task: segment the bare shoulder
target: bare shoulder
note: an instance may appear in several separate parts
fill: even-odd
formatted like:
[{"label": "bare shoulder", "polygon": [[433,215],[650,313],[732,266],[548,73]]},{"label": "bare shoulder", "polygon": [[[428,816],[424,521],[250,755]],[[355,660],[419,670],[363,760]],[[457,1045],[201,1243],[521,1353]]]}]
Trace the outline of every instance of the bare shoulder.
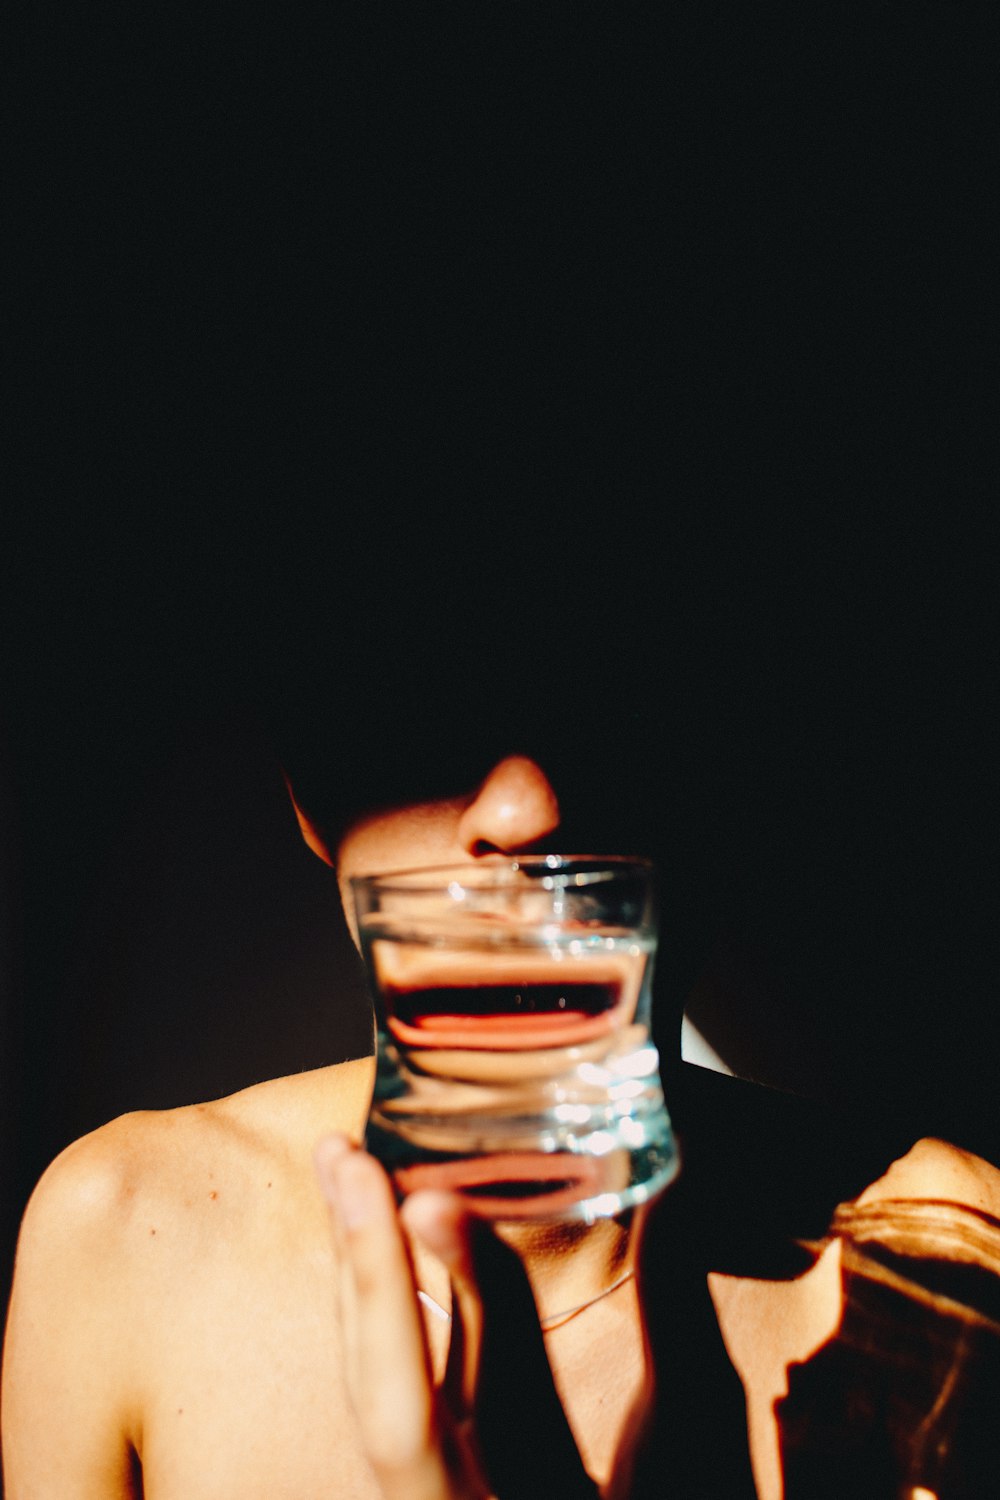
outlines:
[{"label": "bare shoulder", "polygon": [[225,1181],[232,1187],[247,1185],[259,1168],[274,1168],[285,1188],[309,1178],[312,1145],[327,1130],[340,1130],[356,1136],[362,1131],[370,1093],[371,1061],[366,1059],[262,1083],[225,1098],[166,1111],[137,1112],[122,1116],[70,1145],[57,1157],[40,1180],[25,1214],[19,1256],[35,1252],[41,1244],[80,1255],[91,1245],[104,1257],[127,1237],[138,1214],[144,1218],[155,1208],[169,1209],[173,1201],[191,1207],[190,1193],[195,1186],[215,1181],[221,1185],[203,1190],[206,1203],[218,1203]]},{"label": "bare shoulder", "polygon": [[135,1259],[128,1251],[149,1131],[131,1116],[108,1125],[68,1147],[47,1169],[32,1195],[21,1226],[4,1345],[3,1372],[3,1469],[10,1495],[65,1496],[67,1500],[131,1496],[137,1492],[135,1461],[141,1434],[142,1318]]},{"label": "bare shoulder", "polygon": [[[765,1281],[711,1274],[709,1286],[727,1351],[744,1385],[747,1401],[748,1428],[755,1481],[760,1500],[778,1500],[782,1493],[781,1466],[774,1404],[787,1393],[789,1366],[806,1362],[836,1333],[843,1311],[841,1272],[842,1239],[835,1234],[811,1269],[792,1281]],[[876,1207],[884,1203],[942,1202],[1000,1218],[1000,1171],[987,1161],[942,1139],[921,1138],[844,1209]]]},{"label": "bare shoulder", "polygon": [[892,1163],[885,1173],[860,1194],[857,1203],[861,1206],[886,1200],[941,1200],[1000,1217],[1000,1170],[983,1158],[943,1140],[928,1137],[918,1140],[907,1153]]},{"label": "bare shoulder", "polygon": [[[4,1349],[4,1463],[11,1494],[67,1497],[131,1496],[130,1466],[141,1441],[143,1414],[155,1374],[148,1350],[168,1336],[181,1284],[195,1300],[213,1270],[238,1246],[243,1261],[263,1260],[309,1225],[320,1223],[322,1211],[312,1177],[312,1147],[331,1128],[358,1135],[363,1126],[370,1091],[371,1063],[359,1061],[261,1084],[219,1101],[162,1112],[142,1112],[123,1116],[67,1147],[47,1169],[33,1193],[22,1223]],[[51,1444],[51,1432],[60,1432],[60,1445]]]}]

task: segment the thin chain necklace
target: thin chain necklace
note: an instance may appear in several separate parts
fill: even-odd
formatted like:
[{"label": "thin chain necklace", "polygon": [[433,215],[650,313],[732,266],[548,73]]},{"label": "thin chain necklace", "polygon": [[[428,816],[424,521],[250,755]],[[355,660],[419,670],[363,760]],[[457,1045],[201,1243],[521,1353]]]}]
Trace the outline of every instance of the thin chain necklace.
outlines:
[{"label": "thin chain necklace", "polygon": [[[630,1269],[609,1286],[583,1302],[553,1315],[544,1320],[542,1326],[545,1332],[561,1327],[585,1310],[610,1295],[634,1276],[634,1271]],[[451,1315],[429,1294],[421,1289],[417,1294],[421,1302],[433,1315],[447,1323],[451,1323]]]}]

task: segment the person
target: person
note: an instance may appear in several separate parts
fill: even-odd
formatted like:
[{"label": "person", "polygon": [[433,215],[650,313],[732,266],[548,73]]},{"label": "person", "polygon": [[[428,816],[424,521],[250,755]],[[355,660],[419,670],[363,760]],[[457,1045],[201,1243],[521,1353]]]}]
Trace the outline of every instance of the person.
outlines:
[{"label": "person", "polygon": [[[275,635],[310,571],[323,598],[347,594],[342,630],[310,629],[325,654],[362,659],[357,687],[329,710],[353,724],[380,697],[395,730],[360,784],[397,806],[429,790],[388,784],[441,719],[432,700],[442,638],[468,652],[461,702],[475,682],[507,723],[517,700],[492,680],[498,642],[517,631],[537,690],[559,704],[553,757],[535,756],[559,795],[561,842],[577,843],[561,764],[587,742],[610,768],[611,795],[582,803],[620,848],[614,797],[639,785],[621,759],[635,749],[678,795],[663,849],[671,930],[658,973],[661,1052],[686,1165],[646,1226],[644,1313],[661,1397],[656,1423],[675,1493],[738,1495],[749,1483],[743,1398],[711,1299],[765,1282],[779,1295],[804,1263],[788,1246],[822,1239],[835,1206],[877,1181],[922,1133],[851,1106],[859,1039],[892,1007],[868,1082],[875,1097],[939,1044],[939,1017],[993,992],[995,852],[978,789],[988,784],[994,546],[972,504],[992,473],[993,427],[982,422],[994,260],[978,253],[984,144],[981,27],[938,7],[788,28],[780,46],[747,8],[641,7],[626,25],[612,7],[573,5],[506,24],[495,7],[463,7],[400,30],[365,7],[258,23],[188,28],[167,8],[142,8],[95,28],[86,7],[28,31],[12,82],[23,265],[10,363],[26,405],[19,473],[36,519],[28,546],[6,545],[25,583],[3,612],[38,703],[39,804],[58,775],[65,700],[103,722],[117,700],[127,738],[134,691],[185,635],[188,645],[155,694],[173,703],[197,663],[219,654],[217,693],[241,664],[233,621],[250,615]],[[355,1240],[332,1247],[309,1156],[324,1132],[360,1134],[372,1066],[361,1057],[335,1070],[281,1078],[222,1101],[111,1124],[62,1155],[39,1186],[24,1224],[6,1354],[4,1436],[10,1492],[57,1496],[374,1493],[374,1479],[343,1379],[337,1288]],[[786,1084],[805,1055],[789,1038],[796,1016],[836,1017],[832,1074],[848,1104],[846,1122],[742,1083],[676,1067],[679,1004],[704,972],[703,910],[757,901],[698,996],[786,1055]],[[258,514],[273,504],[293,556],[277,587],[266,567],[222,607],[191,609],[190,565],[220,494],[219,545],[203,559],[207,598],[224,598]],[[635,1295],[629,1286],[547,1337],[573,1418],[575,1354],[592,1382],[629,1343],[607,1325]],[[412,654],[410,681],[385,689],[400,638],[414,635],[398,581],[430,596],[455,579],[459,607]],[[68,794],[27,827],[47,897],[64,848],[86,844]],[[441,761],[444,796],[388,855],[419,863],[430,829],[457,831],[459,724]],[[990,1196],[992,1178],[974,1159],[923,1146],[906,1171],[946,1168],[946,1191]],[[992,1100],[991,1055],[970,1031],[975,1078],[937,1067],[942,1101]],[[78,775],[117,794],[122,758],[110,731]],[[762,933],[794,956],[769,990],[751,960]],[[631,715],[652,698],[670,718],[654,757]],[[447,1307],[447,1279],[434,1257],[419,1258],[421,1288]],[[48,673],[36,631],[53,616],[67,637]],[[106,621],[92,672],[81,671],[80,630]],[[376,619],[392,616],[388,652],[357,651]],[[747,1381],[757,1336],[738,1346],[725,1313],[722,1326]],[[342,559],[364,514],[390,523]],[[427,512],[437,503],[452,551],[443,557]],[[741,1329],[786,1321],[747,1306]],[[429,1313],[432,1354],[440,1361],[445,1321]],[[798,935],[818,918],[828,930],[811,952]],[[465,644],[470,618],[484,622],[479,659]],[[95,536],[118,566],[95,568]],[[927,873],[914,904],[912,865]],[[412,1308],[404,1276],[394,1306]]]},{"label": "person", "polygon": [[[3,1395],[4,1469],[9,1499],[103,1500],[325,1495],[441,1500],[472,1494],[520,1495],[640,1494],[669,1478],[679,1494],[780,1495],[773,1399],[789,1366],[822,1345],[836,1324],[839,1302],[832,1256],[802,1251],[791,1235],[821,1237],[833,1204],[870,1183],[868,1197],[950,1198],[1000,1216],[1000,1175],[985,1161],[926,1140],[881,1173],[870,1169],[883,1147],[852,1152],[843,1134],[757,1086],[691,1069],[675,1104],[686,1162],[681,1181],[648,1216],[640,1274],[541,1337],[519,1272],[447,1196],[413,1195],[400,1222],[380,1168],[359,1149],[374,1071],[367,1057],[255,1086],[219,1101],[118,1119],[68,1148],[44,1174],[24,1218],[5,1346]],[[342,891],[351,875],[547,846],[565,833],[557,790],[539,763],[522,753],[503,757],[467,794],[374,809],[341,830],[324,829],[297,798],[300,827],[315,851],[335,864]],[[456,1326],[484,1325],[479,1385],[448,1346],[452,1282]],[[734,1089],[741,1109],[724,1104],[719,1090]]]}]

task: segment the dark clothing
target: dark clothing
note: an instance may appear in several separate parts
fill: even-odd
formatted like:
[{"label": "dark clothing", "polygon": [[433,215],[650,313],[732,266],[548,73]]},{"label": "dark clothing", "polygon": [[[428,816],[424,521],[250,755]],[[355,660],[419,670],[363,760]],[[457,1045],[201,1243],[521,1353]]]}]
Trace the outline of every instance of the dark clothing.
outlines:
[{"label": "dark clothing", "polygon": [[737,1500],[755,1495],[749,1465],[743,1388],[725,1350],[705,1279],[709,1270],[764,1279],[785,1279],[807,1270],[815,1257],[800,1242],[823,1240],[838,1204],[854,1197],[913,1143],[890,1131],[871,1133],[870,1124],[755,1085],[685,1065],[676,1081],[670,1108],[679,1130],[683,1162],[681,1174],[652,1217],[644,1266],[647,1307],[660,1384],[656,1453],[662,1455],[663,1492],[691,1499],[708,1496]]}]

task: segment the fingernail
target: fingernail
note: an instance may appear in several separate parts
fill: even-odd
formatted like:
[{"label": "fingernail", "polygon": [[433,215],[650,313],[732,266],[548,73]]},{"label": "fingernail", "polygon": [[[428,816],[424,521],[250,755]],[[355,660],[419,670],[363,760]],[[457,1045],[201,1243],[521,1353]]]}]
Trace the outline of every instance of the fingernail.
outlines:
[{"label": "fingernail", "polygon": [[317,1142],[313,1154],[314,1166],[321,1191],[331,1207],[340,1212],[339,1196],[336,1185],[336,1176],[339,1164],[346,1158],[352,1148],[348,1136],[338,1133],[331,1133]]},{"label": "fingernail", "polygon": [[317,1142],[313,1154],[314,1165],[321,1183],[325,1185],[326,1180],[338,1161],[348,1154],[351,1149],[351,1142],[346,1135],[338,1132],[326,1135]]},{"label": "fingernail", "polygon": [[367,1161],[359,1155],[346,1153],[331,1160],[328,1180],[331,1200],[345,1227],[351,1229],[370,1223],[377,1217],[381,1201],[378,1181],[374,1180]]},{"label": "fingernail", "polygon": [[455,1195],[429,1191],[423,1191],[413,1196],[407,1203],[404,1211],[409,1227],[414,1230],[427,1247],[450,1269],[456,1269],[464,1261],[465,1249],[463,1226],[467,1217],[467,1208]]},{"label": "fingernail", "polygon": [[330,1156],[342,1156],[352,1149],[352,1142],[346,1133],[336,1131],[328,1133],[319,1140],[316,1150]]}]

